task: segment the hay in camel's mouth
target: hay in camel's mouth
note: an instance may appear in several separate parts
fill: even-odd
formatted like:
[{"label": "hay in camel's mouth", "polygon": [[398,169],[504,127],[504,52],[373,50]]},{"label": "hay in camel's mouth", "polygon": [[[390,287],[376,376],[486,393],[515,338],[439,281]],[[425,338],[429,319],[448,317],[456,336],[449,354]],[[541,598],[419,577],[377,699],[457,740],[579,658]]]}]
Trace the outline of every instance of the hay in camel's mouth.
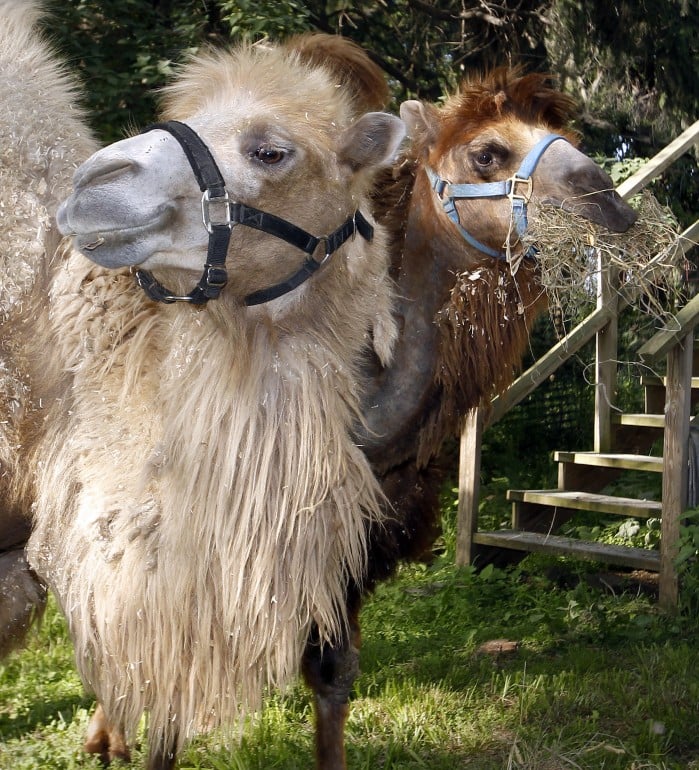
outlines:
[{"label": "hay in camel's mouth", "polygon": [[613,286],[657,322],[665,322],[686,301],[683,277],[687,266],[682,249],[678,248],[679,225],[670,209],[662,206],[650,192],[645,191],[633,199],[631,205],[638,211],[638,220],[625,233],[615,233],[582,217],[553,206],[542,206],[530,219],[528,231],[523,239],[524,247],[536,246],[539,279],[549,298],[549,305],[559,328],[572,326],[594,307],[599,283],[598,256],[611,267],[610,274],[618,276]]}]

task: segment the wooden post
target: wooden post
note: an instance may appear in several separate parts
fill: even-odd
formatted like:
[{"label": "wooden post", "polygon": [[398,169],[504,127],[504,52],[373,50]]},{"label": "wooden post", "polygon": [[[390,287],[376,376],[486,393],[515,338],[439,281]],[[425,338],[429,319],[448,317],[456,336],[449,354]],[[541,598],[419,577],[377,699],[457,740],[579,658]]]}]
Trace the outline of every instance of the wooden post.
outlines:
[{"label": "wooden post", "polygon": [[[594,451],[600,453],[609,452],[612,448],[611,406],[616,397],[618,330],[617,313],[615,309],[609,321],[596,335],[595,406],[594,431]],[[612,270],[600,250],[598,257],[598,283],[597,306],[598,310],[605,308],[616,308],[618,297],[616,271]]]},{"label": "wooden post", "polygon": [[677,554],[681,515],[686,510],[688,470],[688,450],[693,348],[693,333],[690,333],[669,351],[667,358],[665,416],[663,459],[661,538],[660,547],[659,602],[664,609],[670,610],[676,608],[678,596],[678,584],[674,561]]},{"label": "wooden post", "polygon": [[473,534],[477,531],[480,478],[481,446],[484,421],[482,408],[476,408],[469,411],[464,421],[460,441],[457,538],[456,549],[456,565],[465,566],[471,564]]}]

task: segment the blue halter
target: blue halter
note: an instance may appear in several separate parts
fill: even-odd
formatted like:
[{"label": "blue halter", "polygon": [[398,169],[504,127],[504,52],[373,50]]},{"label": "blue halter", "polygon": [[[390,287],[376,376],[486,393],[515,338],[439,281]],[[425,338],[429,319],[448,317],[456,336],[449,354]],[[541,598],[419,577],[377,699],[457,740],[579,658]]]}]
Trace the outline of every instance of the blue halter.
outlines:
[{"label": "blue halter", "polygon": [[[432,187],[440,199],[446,214],[455,224],[461,234],[468,243],[487,255],[502,260],[507,260],[507,252],[493,249],[477,240],[461,225],[454,201],[465,198],[506,197],[510,199],[514,224],[520,240],[524,235],[528,226],[526,206],[532,195],[532,175],[544,151],[556,140],[568,141],[562,135],[550,134],[543,138],[530,150],[513,176],[503,181],[484,183],[453,184],[441,178],[429,168],[425,168]],[[524,256],[533,256],[535,250],[531,247]],[[522,191],[520,185],[525,186]]]}]

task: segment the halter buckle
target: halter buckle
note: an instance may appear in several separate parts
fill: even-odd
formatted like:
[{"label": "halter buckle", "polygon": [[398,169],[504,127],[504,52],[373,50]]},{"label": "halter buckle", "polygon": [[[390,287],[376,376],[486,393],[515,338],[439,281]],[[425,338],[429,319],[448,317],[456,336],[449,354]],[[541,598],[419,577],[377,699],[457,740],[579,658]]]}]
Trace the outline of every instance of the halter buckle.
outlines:
[{"label": "halter buckle", "polygon": [[[516,173],[506,181],[509,182],[509,190],[506,195],[512,204],[516,198],[517,199],[521,200],[525,203],[528,203],[532,195],[533,189],[533,181],[531,176],[525,177],[527,178],[519,177]],[[516,190],[518,183],[527,186],[523,193],[518,193]]]},{"label": "halter buckle", "polygon": [[329,236],[318,236],[318,245],[323,244],[324,248],[324,256],[319,260],[315,260],[319,267],[323,266],[328,260],[332,254],[330,246]]},{"label": "halter buckle", "polygon": [[228,278],[226,268],[209,264],[206,263],[204,273],[206,285],[214,288],[221,289],[227,284]]},{"label": "halter buckle", "polygon": [[[202,221],[209,234],[213,233],[214,226],[225,226],[231,229],[232,225],[229,196],[227,190],[220,196],[211,196],[208,188],[203,193],[201,201]],[[212,214],[221,214],[220,219],[216,218],[212,218]]]}]

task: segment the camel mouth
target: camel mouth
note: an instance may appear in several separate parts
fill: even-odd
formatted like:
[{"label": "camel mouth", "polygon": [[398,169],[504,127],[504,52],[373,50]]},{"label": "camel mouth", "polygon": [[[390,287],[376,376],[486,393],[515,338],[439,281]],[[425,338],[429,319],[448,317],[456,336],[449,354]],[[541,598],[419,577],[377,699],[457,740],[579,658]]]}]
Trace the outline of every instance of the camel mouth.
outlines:
[{"label": "camel mouth", "polygon": [[122,227],[111,223],[96,229],[92,227],[88,230],[82,230],[80,223],[72,214],[71,207],[72,199],[68,199],[59,208],[56,217],[59,231],[65,236],[72,237],[74,246],[86,257],[101,266],[112,268],[137,265],[146,260],[152,250],[153,237],[166,230],[174,215],[174,207],[168,203],[157,208],[146,221],[139,224]]},{"label": "camel mouth", "polygon": [[622,233],[627,231],[638,219],[638,213],[622,199],[614,189],[596,191],[565,199],[547,198],[541,201],[545,204],[552,205],[563,210],[580,216],[613,232]]},{"label": "camel mouth", "polygon": [[153,254],[153,241],[165,228],[172,215],[172,208],[166,207],[157,216],[142,224],[116,228],[112,226],[89,231],[64,233],[72,237],[74,246],[81,254],[97,264],[109,268],[130,267],[144,263]]}]

